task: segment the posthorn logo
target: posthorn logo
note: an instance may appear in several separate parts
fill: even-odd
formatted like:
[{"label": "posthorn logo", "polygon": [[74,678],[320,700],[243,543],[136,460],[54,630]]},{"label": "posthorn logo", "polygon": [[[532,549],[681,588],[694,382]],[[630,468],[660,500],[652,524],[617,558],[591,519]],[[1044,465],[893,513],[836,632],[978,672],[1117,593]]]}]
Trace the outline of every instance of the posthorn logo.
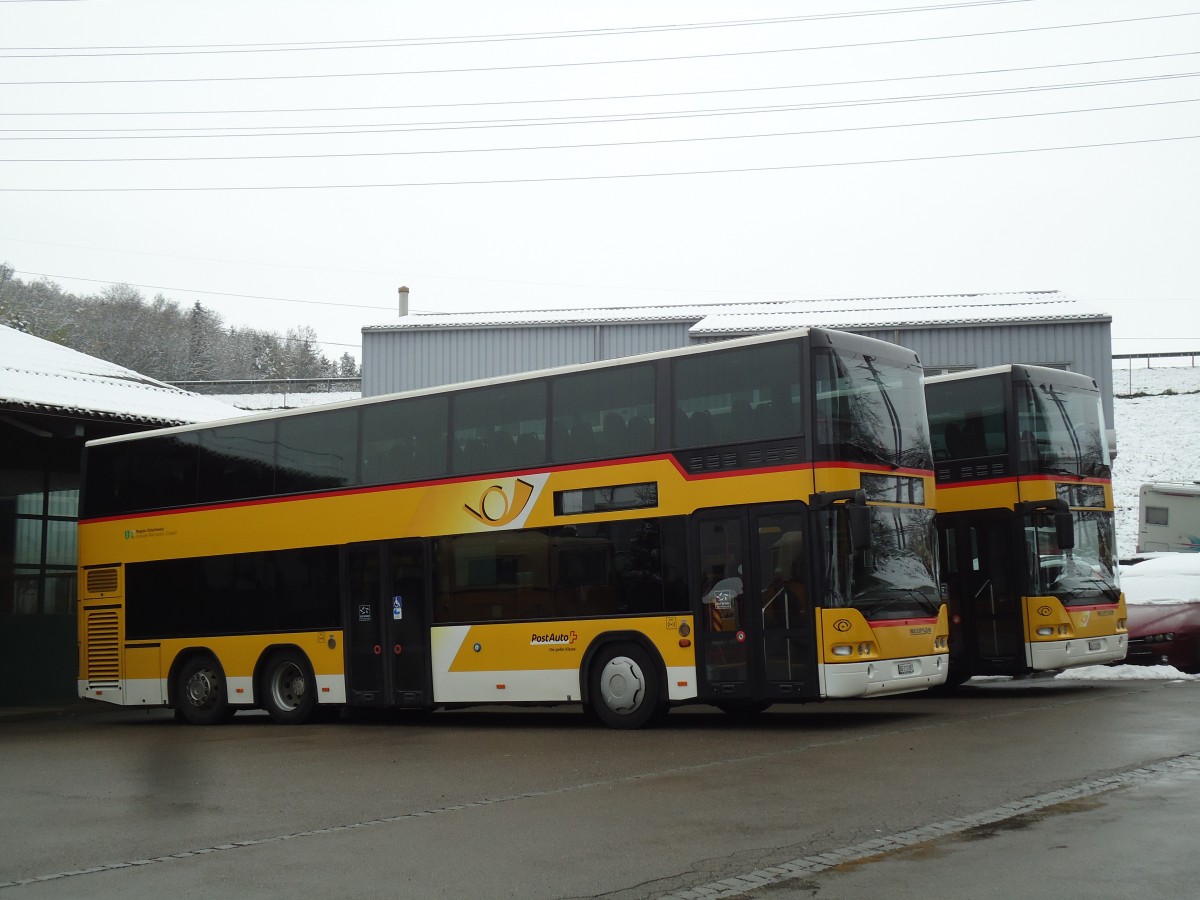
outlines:
[{"label": "posthorn logo", "polygon": [[465,510],[480,523],[494,527],[500,527],[510,524],[523,512],[534,492],[534,485],[520,478],[514,480],[511,497],[504,487],[498,484],[492,484],[483,491],[475,507],[464,505]]}]

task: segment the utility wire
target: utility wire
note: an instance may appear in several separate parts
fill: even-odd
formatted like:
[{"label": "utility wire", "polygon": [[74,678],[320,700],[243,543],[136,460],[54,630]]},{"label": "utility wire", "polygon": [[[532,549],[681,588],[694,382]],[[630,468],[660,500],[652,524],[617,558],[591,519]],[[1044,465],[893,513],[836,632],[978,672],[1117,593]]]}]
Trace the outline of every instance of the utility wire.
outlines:
[{"label": "utility wire", "polygon": [[0,116],[41,117],[104,116],[148,116],[233,115],[332,112],[366,112],[417,109],[598,102],[604,101],[696,96],[854,86],[905,81],[1005,74],[1050,69],[1147,61],[1198,55],[1200,50],[1154,55],[969,71],[802,84],[638,94],[442,103],[341,107],[198,110],[99,111],[95,110],[58,112],[38,111],[0,111]]},{"label": "utility wire", "polygon": [[1200,97],[1173,100],[1005,115],[916,122],[749,134],[653,139],[572,144],[557,144],[511,147],[470,148],[336,153],[178,157],[16,158],[0,158],[0,163],[53,163],[206,162],[388,157],[588,149],[724,141],[763,139],[964,124],[1157,107],[1200,102]]},{"label": "utility wire", "polygon": [[992,37],[1172,19],[1200,15],[1200,11],[1119,19],[978,32],[791,48],[721,52],[717,53],[623,59],[569,61],[565,62],[397,71],[279,75],[225,76],[135,79],[83,79],[4,81],[0,85],[11,87],[18,86],[131,84],[206,83],[425,75],[538,70],[606,65],[674,62],[770,55],[828,50],[855,49],[984,37]]},{"label": "utility wire", "polygon": [[738,174],[816,169],[1005,156],[1035,153],[1145,145],[1200,139],[1199,134],[1133,140],[1045,147],[867,160],[696,170],[591,175],[413,182],[286,185],[250,185],[143,187],[89,187],[79,188],[57,187],[0,187],[0,193],[156,193],[177,192],[190,193],[213,192],[308,190],[342,190],[493,185],[580,182],[727,174]]},{"label": "utility wire", "polygon": [[337,41],[274,42],[242,44],[164,45],[73,47],[0,47],[0,58],[83,58],[90,57],[219,54],[348,50],[469,44],[614,36],[766,25],[770,26],[802,22],[881,16],[919,12],[937,12],[1027,2],[1031,0],[970,0],[965,2],[874,10],[867,10],[770,18],[558,31],[466,36],[454,36],[423,38],[397,38]]},{"label": "utility wire", "polygon": [[[43,241],[0,235],[0,241],[133,255],[206,262],[298,270],[332,272],[347,274],[385,276],[395,278],[401,282],[410,281],[414,278],[479,283],[564,288],[581,288],[615,290],[634,290],[664,293],[709,293],[722,295],[741,294],[760,296],[763,292],[724,288],[672,287],[673,288],[604,284],[565,282],[552,282],[474,277],[459,275],[426,274],[411,272],[401,278],[393,271],[365,270],[264,262],[260,260],[234,259],[160,253],[146,251],[70,244]],[[779,290],[767,293],[784,295],[792,292]],[[409,307],[413,312],[430,312],[414,307]],[[56,276],[66,278],[72,276]]]},{"label": "utility wire", "polygon": [[[683,111],[674,110],[612,115],[400,123],[381,123],[377,125],[350,124],[343,126],[266,126],[274,131],[245,131],[235,127],[204,127],[205,131],[233,132],[217,134],[146,134],[141,132],[196,131],[201,129],[152,128],[140,129],[119,129],[123,134],[79,134],[74,132],[111,131],[116,129],[93,128],[83,129],[0,129],[0,133],[37,131],[38,135],[0,136],[0,141],[160,140],[171,139],[255,138],[425,132],[602,124],[720,117],[813,110],[842,109],[903,103],[1005,96],[1018,94],[1174,80],[1200,76],[1200,72],[1171,74],[1048,85],[866,99],[847,101],[822,101],[806,103]],[[278,130],[310,128],[336,130]],[[73,132],[65,135],[58,131]]]},{"label": "utility wire", "polygon": [[261,300],[349,308],[356,308],[387,311],[396,308],[393,306],[380,306],[329,301],[319,301],[221,292],[143,284],[135,284],[128,282],[116,282],[99,279],[83,278],[72,276],[47,274],[14,269],[12,271],[18,274],[44,278],[54,278],[112,285],[122,284],[147,290],[172,291],[240,299]]},{"label": "utility wire", "polygon": [[[117,282],[99,279],[31,272],[13,269],[14,274],[71,281],[79,281],[113,286],[122,285],[149,290],[167,291],[244,299],[347,307],[391,311],[394,307],[381,307],[356,304],[341,304],[332,302],[312,301],[288,298],[267,297],[199,290],[188,288],[177,288],[138,284],[123,281]],[[280,340],[286,342],[299,342],[341,347],[361,348],[361,344],[279,336]]]}]

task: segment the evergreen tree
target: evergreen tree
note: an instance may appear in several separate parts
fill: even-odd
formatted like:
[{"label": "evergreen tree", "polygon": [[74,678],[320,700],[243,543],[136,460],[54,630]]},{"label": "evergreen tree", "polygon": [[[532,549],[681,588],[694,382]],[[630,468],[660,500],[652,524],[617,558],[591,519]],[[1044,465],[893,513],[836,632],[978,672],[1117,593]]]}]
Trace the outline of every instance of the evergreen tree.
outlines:
[{"label": "evergreen tree", "polygon": [[306,325],[290,330],[284,335],[260,329],[226,327],[220,315],[197,302],[187,309],[158,293],[150,303],[130,284],[113,284],[94,296],[77,297],[45,278],[32,283],[20,280],[11,266],[0,262],[0,323],[118,364],[158,380],[246,380],[283,377],[304,378],[328,377],[348,371],[358,374],[353,358],[347,353],[337,364],[322,354],[315,330]]}]

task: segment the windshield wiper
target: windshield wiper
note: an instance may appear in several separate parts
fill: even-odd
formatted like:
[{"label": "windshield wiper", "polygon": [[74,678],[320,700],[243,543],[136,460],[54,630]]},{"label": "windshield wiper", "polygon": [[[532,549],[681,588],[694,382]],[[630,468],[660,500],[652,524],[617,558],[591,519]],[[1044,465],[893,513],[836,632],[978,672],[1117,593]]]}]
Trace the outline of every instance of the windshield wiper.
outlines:
[{"label": "windshield wiper", "polygon": [[874,595],[868,598],[859,597],[855,599],[855,605],[861,612],[865,600],[874,601],[876,609],[882,608],[887,604],[901,597],[905,597],[916,600],[918,605],[929,614],[936,616],[940,606],[940,602],[932,600],[924,593],[916,589],[896,587],[877,588],[877,593],[885,596]]},{"label": "windshield wiper", "polygon": [[[1099,587],[1090,589],[1099,593],[1111,600],[1113,602],[1117,602],[1119,598],[1119,589],[1111,583],[1099,578],[1089,578],[1085,579],[1078,579],[1085,584],[1095,585]],[[1077,587],[1065,591],[1063,595],[1064,599],[1076,597],[1087,593],[1089,589],[1082,587]]]},{"label": "windshield wiper", "polygon": [[1085,477],[1077,471],[1073,471],[1062,467],[1046,466],[1039,464],[1037,467],[1037,473],[1060,475],[1076,478],[1081,478]]},{"label": "windshield wiper", "polygon": [[862,454],[867,457],[867,461],[877,462],[889,466],[894,469],[899,468],[900,465],[896,458],[888,455],[879,448],[857,443],[853,441],[838,441],[839,446],[847,447],[858,451]]}]

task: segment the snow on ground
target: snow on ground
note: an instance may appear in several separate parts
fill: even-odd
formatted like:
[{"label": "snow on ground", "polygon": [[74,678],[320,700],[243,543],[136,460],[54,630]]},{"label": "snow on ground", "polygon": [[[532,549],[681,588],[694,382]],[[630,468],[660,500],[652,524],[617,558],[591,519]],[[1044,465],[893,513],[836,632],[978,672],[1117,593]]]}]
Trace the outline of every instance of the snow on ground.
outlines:
[{"label": "snow on ground", "polygon": [[[1117,455],[1113,466],[1118,556],[1125,558],[1135,553],[1138,527],[1139,488],[1142,483],[1158,481],[1200,481],[1200,461],[1193,455],[1200,446],[1200,366],[1192,367],[1186,359],[1147,368],[1135,360],[1131,369],[1127,362],[1113,364],[1114,409]],[[1126,396],[1139,393],[1149,395],[1142,397]]]},{"label": "snow on ground", "polygon": [[1187,674],[1170,665],[1142,666],[1125,664],[1109,666],[1085,666],[1062,671],[1055,676],[1055,680],[1117,681],[1140,680],[1200,681],[1200,675]]}]

